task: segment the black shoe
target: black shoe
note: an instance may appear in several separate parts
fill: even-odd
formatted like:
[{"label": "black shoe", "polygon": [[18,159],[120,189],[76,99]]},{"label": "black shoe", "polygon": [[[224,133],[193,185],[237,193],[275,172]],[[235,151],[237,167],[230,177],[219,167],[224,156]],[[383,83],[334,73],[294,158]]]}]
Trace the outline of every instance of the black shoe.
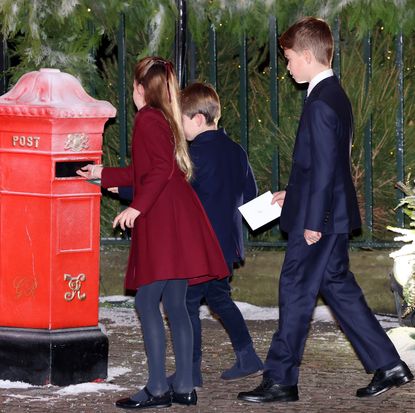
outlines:
[{"label": "black shoe", "polygon": [[174,403],[184,405],[196,405],[197,403],[197,394],[195,389],[188,393],[178,393],[174,391],[172,387],[171,388],[170,392],[172,403]]},{"label": "black shoe", "polygon": [[268,378],[264,378],[259,386],[253,390],[249,392],[242,392],[238,394],[237,398],[244,401],[261,403],[262,402],[283,402],[298,401],[298,390],[297,385],[284,385],[276,383],[272,379]]},{"label": "black shoe", "polygon": [[170,391],[168,391],[162,395],[158,396],[154,396],[150,393],[146,387],[144,387],[144,391],[147,395],[147,399],[142,401],[135,401],[130,398],[126,398],[116,401],[116,407],[127,409],[135,409],[156,408],[166,408],[172,406]]},{"label": "black shoe", "polygon": [[367,387],[358,389],[356,393],[356,397],[367,397],[376,396],[394,387],[398,387],[412,381],[414,377],[406,364],[401,360],[396,366],[388,370],[383,371],[381,370],[376,370],[374,376],[371,381]]}]

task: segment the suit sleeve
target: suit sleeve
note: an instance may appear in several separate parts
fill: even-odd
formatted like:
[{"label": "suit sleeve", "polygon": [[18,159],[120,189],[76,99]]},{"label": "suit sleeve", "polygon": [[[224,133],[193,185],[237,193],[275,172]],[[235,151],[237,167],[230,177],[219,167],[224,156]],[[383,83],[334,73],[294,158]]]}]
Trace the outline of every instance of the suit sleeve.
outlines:
[{"label": "suit sleeve", "polygon": [[[130,206],[138,210],[144,215],[149,211],[171,178],[175,165],[173,135],[167,122],[161,113],[148,111],[142,114],[137,120],[133,142],[132,150],[134,159],[134,153],[144,146],[151,163],[151,169],[145,176],[138,176],[136,167],[134,171],[134,178],[135,182],[140,182],[141,189],[140,196],[135,196]],[[139,141],[143,144],[138,146]]]},{"label": "suit sleeve", "polygon": [[125,201],[131,202],[133,198],[134,195],[132,186],[120,186],[122,187],[118,187],[118,192],[119,198]]},{"label": "suit sleeve", "polygon": [[247,155],[245,151],[243,151],[243,159],[245,167],[246,174],[245,183],[243,194],[243,202],[245,203],[250,201],[256,197],[258,193],[258,190],[256,182],[252,168],[248,160],[248,159]]},{"label": "suit sleeve", "polygon": [[335,112],[325,103],[321,101],[315,101],[309,106],[308,121],[308,128],[310,132],[310,148],[311,154],[310,179],[310,188],[306,213],[305,229],[317,231],[323,231],[325,221],[327,220],[331,212],[336,166],[338,155],[338,136],[337,132],[338,124],[338,118]]},{"label": "suit sleeve", "polygon": [[189,153],[194,167],[194,172],[190,183],[206,210],[207,203],[212,202],[212,197],[217,193],[218,189],[221,185],[214,173],[214,167],[212,167],[212,156],[211,152],[196,144],[192,144],[189,149]]}]

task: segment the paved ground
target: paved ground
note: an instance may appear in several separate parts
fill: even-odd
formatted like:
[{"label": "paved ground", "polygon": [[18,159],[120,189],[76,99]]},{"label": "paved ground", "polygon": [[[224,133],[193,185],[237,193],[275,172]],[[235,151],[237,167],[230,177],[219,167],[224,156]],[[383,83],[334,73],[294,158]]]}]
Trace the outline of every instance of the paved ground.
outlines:
[{"label": "paved ground", "polygon": [[[260,405],[240,402],[235,397],[240,390],[250,390],[260,382],[259,376],[231,383],[222,381],[219,377],[221,371],[233,364],[233,355],[228,338],[218,322],[213,320],[203,320],[204,354],[203,371],[205,386],[198,391],[199,400],[196,407],[172,406],[167,412],[211,413],[312,412],[327,413],[331,412],[370,413],[404,413],[415,412],[415,384],[411,383],[399,389],[392,390],[381,396],[370,400],[357,399],[354,395],[357,388],[366,385],[371,378],[365,373],[347,341],[334,323],[320,322],[313,323],[309,337],[302,366],[299,386],[300,392],[300,401],[291,403]],[[100,320],[110,340],[109,369],[111,377],[106,384],[83,385],[83,393],[79,393],[79,386],[64,388],[54,386],[20,388],[0,388],[0,411],[7,413],[31,412],[35,413],[54,412],[64,413],[69,412],[86,413],[93,412],[110,413],[123,411],[114,407],[114,400],[131,394],[146,382],[146,368],[144,350],[139,327],[132,309],[117,308],[105,309],[101,311]],[[276,321],[247,321],[259,354],[264,357],[276,325]],[[169,344],[167,364],[170,372],[173,368],[173,356]]]}]

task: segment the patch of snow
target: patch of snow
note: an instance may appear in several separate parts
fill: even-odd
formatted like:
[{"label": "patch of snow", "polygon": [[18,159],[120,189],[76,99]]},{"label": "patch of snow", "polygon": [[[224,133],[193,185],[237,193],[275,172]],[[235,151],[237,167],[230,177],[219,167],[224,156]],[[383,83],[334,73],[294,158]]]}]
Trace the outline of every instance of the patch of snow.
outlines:
[{"label": "patch of snow", "polygon": [[[118,326],[123,326],[127,327],[132,326],[138,326],[139,322],[137,315],[134,309],[130,308],[110,308],[100,307],[99,311],[99,315],[100,319],[108,319],[112,323]],[[110,329],[110,324],[106,329]]]},{"label": "patch of snow", "polygon": [[[134,308],[110,308],[100,307],[100,318],[108,319],[112,322],[120,326],[128,326],[137,325],[139,321]],[[260,307],[248,303],[235,301],[235,303],[240,310],[245,320],[278,320],[279,316],[279,311],[278,307]],[[315,307],[313,315],[313,322],[336,322],[328,306],[321,305]],[[128,304],[133,305],[134,299],[130,297],[120,296],[111,296],[107,297],[100,297],[100,302]],[[383,328],[393,328],[399,325],[397,318],[383,315],[376,315]],[[205,304],[200,307],[200,319],[214,319],[210,310]],[[161,304],[161,312],[163,308]]]},{"label": "patch of snow", "polygon": [[236,301],[235,303],[238,307],[242,314],[245,320],[278,320],[279,316],[279,309],[276,307],[260,307],[250,304]]},{"label": "patch of snow", "polygon": [[415,327],[397,327],[389,330],[387,334],[393,343],[399,354],[402,360],[404,360],[409,367],[413,370],[415,369]]},{"label": "patch of snow", "polygon": [[[82,383],[74,385],[70,385],[65,387],[59,387],[50,385],[46,386],[57,391],[53,393],[58,396],[79,394],[84,393],[89,393],[105,391],[121,391],[126,389],[120,386],[109,383],[108,382],[119,376],[123,375],[131,371],[131,368],[119,367],[113,367],[108,369],[108,375],[107,382],[94,382]],[[36,386],[22,382],[14,382],[7,380],[0,380],[0,389],[28,389],[38,387],[44,388],[45,386]],[[31,394],[14,394],[9,397],[25,399],[29,398],[37,401],[50,400],[54,398],[46,397],[35,397]]]},{"label": "patch of snow", "polygon": [[22,389],[35,387],[37,387],[28,383],[18,381],[14,382],[13,382],[9,380],[0,380],[0,388],[5,388]]},{"label": "patch of snow", "polygon": [[116,295],[112,296],[103,296],[99,297],[99,302],[102,303],[120,303],[124,304],[125,303],[129,303],[133,304],[134,302],[134,297],[132,297],[121,295]]},{"label": "patch of snow", "polygon": [[65,395],[72,395],[84,393],[90,393],[104,391],[121,391],[127,389],[120,386],[103,382],[105,383],[83,383],[74,385],[70,385],[62,388],[55,393],[62,396]]},{"label": "patch of snow", "polygon": [[108,376],[106,380],[107,382],[111,381],[115,378],[123,375],[127,373],[131,372],[131,370],[130,368],[120,367],[111,367],[109,368],[108,369]]}]

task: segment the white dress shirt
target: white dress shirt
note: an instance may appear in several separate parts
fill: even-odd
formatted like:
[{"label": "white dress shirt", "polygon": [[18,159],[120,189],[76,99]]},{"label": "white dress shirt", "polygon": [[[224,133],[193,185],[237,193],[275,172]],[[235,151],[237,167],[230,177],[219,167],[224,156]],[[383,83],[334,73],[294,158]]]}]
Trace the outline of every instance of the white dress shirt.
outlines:
[{"label": "white dress shirt", "polygon": [[320,82],[325,79],[329,77],[334,76],[334,73],[332,69],[328,69],[321,72],[314,77],[313,78],[309,83],[309,85],[307,91],[307,97],[308,97],[314,87]]}]

